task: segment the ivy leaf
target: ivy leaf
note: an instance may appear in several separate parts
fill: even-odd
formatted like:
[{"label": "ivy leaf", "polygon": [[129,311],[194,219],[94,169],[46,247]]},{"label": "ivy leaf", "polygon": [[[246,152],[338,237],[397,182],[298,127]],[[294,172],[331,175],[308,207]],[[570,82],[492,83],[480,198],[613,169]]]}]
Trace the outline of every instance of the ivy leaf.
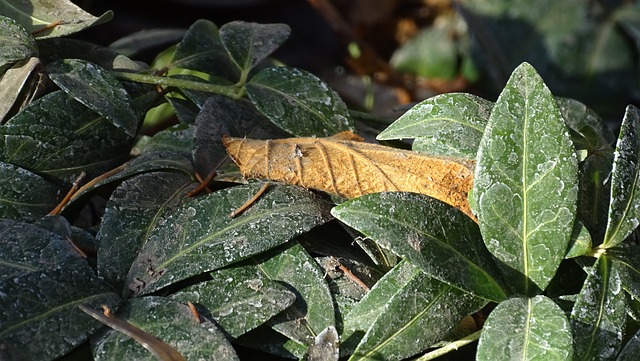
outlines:
[{"label": "ivy leaf", "polygon": [[[4,16],[0,16],[0,47],[2,51],[0,54],[0,77],[10,67],[15,63],[19,61],[38,56],[38,49],[34,39],[23,27],[14,20]],[[8,14],[0,10],[1,14],[8,15]],[[2,2],[0,2],[0,9],[2,9]]]},{"label": "ivy leaf", "polygon": [[347,107],[337,94],[318,78],[310,73],[299,69],[284,67],[274,67],[264,69],[254,76],[246,86],[248,96],[259,111],[280,128],[296,136],[330,136],[342,131],[353,129],[354,124],[349,115]]},{"label": "ivy leaf", "polygon": [[242,260],[286,242],[293,237],[327,221],[329,217],[326,203],[310,192],[302,189],[280,185],[272,185],[248,210],[238,217],[230,218],[230,214],[254,196],[260,188],[259,183],[225,189],[186,202],[170,214],[165,215],[159,222],[159,226],[154,228],[130,270],[127,279],[128,288],[136,293],[148,293],[188,277],[211,271]]},{"label": "ivy leaf", "polygon": [[377,136],[377,140],[404,139],[402,138],[415,139],[412,150],[427,154],[470,159],[475,159],[479,144],[494,103],[479,97],[464,93],[449,93],[435,96],[421,102],[413,107]]},{"label": "ivy leaf", "polygon": [[485,299],[499,301],[506,298],[506,293],[502,286],[500,274],[491,255],[487,250],[475,222],[459,211],[435,199],[412,193],[376,193],[357,198],[341,204],[333,209],[332,213],[336,218],[371,238],[383,247],[410,261],[430,276]]},{"label": "ivy leaf", "polygon": [[613,360],[621,346],[625,323],[627,305],[626,296],[622,288],[621,275],[616,262],[612,262],[607,255],[600,255],[593,266],[586,269],[588,275],[583,287],[578,296],[571,313],[571,326],[573,330],[574,344],[576,359],[583,360]]},{"label": "ivy leaf", "polygon": [[[214,323],[205,319],[196,320],[188,306],[168,298],[152,296],[153,297],[135,298],[131,299],[118,311],[118,315],[113,317],[122,318],[132,325],[153,335],[175,349],[186,359],[203,359],[227,361],[240,360],[222,331],[218,329]],[[96,360],[132,359],[139,360],[157,360],[156,356],[148,351],[127,335],[111,329],[98,339],[93,346],[93,352]]]},{"label": "ivy leaf", "polygon": [[189,287],[173,295],[172,299],[183,301],[190,301],[202,307],[229,336],[236,338],[263,324],[271,318],[292,305],[296,299],[296,295],[285,286],[268,278],[255,264],[250,264],[221,269],[210,273],[212,279]]},{"label": "ivy leaf", "polygon": [[473,192],[481,232],[485,243],[490,252],[501,261],[499,264],[508,283],[515,292],[532,295],[542,291],[553,277],[567,249],[576,212],[577,186],[577,162],[574,150],[563,119],[549,90],[531,65],[524,63],[514,71],[494,107],[481,142],[478,154]]},{"label": "ivy leaf", "polygon": [[223,25],[220,29],[220,35],[221,41],[225,48],[231,56],[234,62],[243,74],[248,74],[249,71],[267,57],[274,51],[279,48],[290,35],[290,29],[288,25],[284,24],[264,24],[250,23],[239,21],[233,21]]},{"label": "ivy leaf", "polygon": [[121,129],[130,137],[134,137],[137,131],[138,120],[132,106],[132,101],[120,82],[106,71],[97,65],[89,62],[73,59],[65,59],[48,65],[49,76],[59,87],[76,100],[109,120],[112,124]]},{"label": "ivy leaf", "polygon": [[57,204],[61,189],[38,175],[11,164],[0,162],[0,193],[2,196],[0,199],[0,218],[14,219],[18,220],[33,221],[48,214]]},{"label": "ivy leaf", "polygon": [[500,303],[490,314],[484,326],[478,345],[477,360],[494,360],[498,359],[525,360],[539,359],[550,360],[571,360],[573,355],[571,328],[563,310],[550,299],[545,296],[540,295],[532,298],[520,297],[511,298]]},{"label": "ivy leaf", "polygon": [[607,227],[602,247],[606,248],[618,245],[636,229],[640,223],[640,195],[639,188],[640,168],[638,164],[640,160],[640,111],[634,105],[628,105],[621,127],[620,134],[616,147],[611,177],[611,197]]}]

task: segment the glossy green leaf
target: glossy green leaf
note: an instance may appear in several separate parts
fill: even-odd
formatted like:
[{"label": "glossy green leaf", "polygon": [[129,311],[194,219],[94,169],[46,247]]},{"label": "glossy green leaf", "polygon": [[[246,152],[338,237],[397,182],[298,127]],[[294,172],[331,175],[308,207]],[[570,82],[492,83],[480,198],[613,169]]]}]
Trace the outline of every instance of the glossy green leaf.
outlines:
[{"label": "glossy green leaf", "polygon": [[89,62],[73,59],[66,59],[48,65],[49,76],[52,81],[73,98],[107,119],[131,137],[135,136],[138,124],[138,120],[132,108],[131,100],[121,83],[106,71],[97,65]]},{"label": "glossy green leaf", "polygon": [[186,174],[163,172],[150,172],[126,180],[115,189],[107,203],[101,225],[96,237],[99,243],[97,264],[98,274],[114,285],[119,290],[123,290],[127,294],[125,283],[127,274],[138,253],[149,238],[150,234],[159,223],[163,214],[176,208],[186,200],[186,193],[194,187],[192,180]]},{"label": "glossy green leaf", "polygon": [[40,60],[37,58],[33,57],[28,59],[19,61],[15,63],[2,74],[0,72],[0,122],[4,123],[8,115],[16,113],[30,103],[33,99],[44,87],[44,79],[45,77]]},{"label": "glossy green leaf", "polygon": [[[119,310],[116,317],[120,317],[143,330],[153,335],[176,350],[187,360],[240,360],[222,331],[218,329],[212,321],[201,319],[201,323],[197,321],[187,305],[167,298],[151,296],[153,297],[135,298],[131,299]],[[97,340],[93,348],[94,357],[97,361],[104,360],[143,360],[156,361],[156,357],[131,338],[117,331],[110,330]]]},{"label": "glossy green leaf", "polygon": [[633,298],[637,300],[640,299],[640,255],[637,251],[637,245],[633,244],[627,244],[626,242],[614,247],[606,250],[606,254],[613,262],[620,275],[622,286]]},{"label": "glossy green leaf", "polygon": [[613,360],[621,346],[625,328],[626,308],[626,296],[623,290],[618,264],[609,259],[607,255],[601,255],[593,266],[586,269],[588,276],[571,312],[571,326],[573,330],[574,344],[576,359],[583,360]]},{"label": "glossy green leaf", "polygon": [[219,31],[216,25],[210,21],[206,20],[197,20],[190,27],[182,40],[177,46],[171,61],[169,67],[189,69],[204,72],[225,79],[230,82],[236,82],[239,78],[239,70],[235,65],[221,42]]},{"label": "glossy green leaf", "polygon": [[29,359],[53,359],[67,353],[88,339],[91,334],[99,329],[102,325],[81,311],[77,306],[85,304],[98,309],[102,303],[114,309],[121,300],[93,272],[85,262],[84,267],[65,268],[37,271],[0,281],[0,307],[3,311],[0,315],[0,339],[7,341],[22,350]]},{"label": "glossy green leaf", "polygon": [[[24,2],[17,2],[9,0],[2,0],[0,3],[0,14],[14,19],[30,33],[36,32],[35,36],[39,38],[58,37],[75,33],[89,27],[101,24],[110,20],[114,14],[110,11],[106,12],[98,18],[86,12],[68,0],[61,0],[53,2],[49,1],[39,0]],[[50,29],[43,29],[53,23],[60,23]]]},{"label": "glossy green leaf", "polygon": [[462,318],[480,309],[486,302],[467,293],[436,280],[419,271],[406,285],[390,298],[358,345],[350,360],[369,360],[373,359],[394,360],[401,360],[425,350],[444,337],[446,333],[459,323]]},{"label": "glossy green leaf", "polygon": [[565,255],[565,258],[572,258],[580,256],[585,254],[592,250],[592,241],[591,236],[589,232],[582,222],[575,220],[574,227],[569,244],[568,249]]},{"label": "glossy green leaf", "polygon": [[233,21],[223,25],[220,29],[220,37],[222,43],[241,72],[245,74],[281,46],[290,34],[290,29],[288,25],[284,24],[265,24],[251,23],[239,21]]},{"label": "glossy green leaf", "polygon": [[324,272],[310,255],[299,244],[295,243],[285,250],[276,254],[255,259],[258,263],[259,269],[270,279],[287,285],[296,295],[296,300],[293,305],[282,313],[272,318],[268,323],[271,327],[289,338],[295,343],[302,344],[303,348],[295,347],[288,348],[300,358],[307,348],[315,342],[315,337],[321,333],[324,329],[330,326],[335,326],[335,312],[329,287],[324,277]]},{"label": "glossy green leaf", "polygon": [[245,265],[217,270],[211,273],[212,280],[207,281],[191,286],[172,296],[173,299],[185,302],[189,301],[203,308],[215,321],[229,336],[236,338],[263,324],[271,318],[293,304],[297,296],[285,286],[268,278],[255,264]]},{"label": "glossy green leaf", "polygon": [[480,145],[475,172],[473,193],[481,232],[488,249],[500,260],[499,265],[512,290],[531,296],[543,290],[553,277],[567,249],[576,212],[578,173],[576,156],[564,122],[551,93],[533,67],[527,63],[523,63],[515,71],[495,104]]},{"label": "glossy green leaf", "polygon": [[609,149],[611,144],[615,138],[612,132],[605,125],[602,119],[591,109],[584,104],[574,99],[560,97],[556,97],[556,101],[567,126],[572,131],[572,139],[576,149],[586,149],[589,155]]},{"label": "glossy green leaf", "polygon": [[416,75],[425,78],[452,79],[457,75],[458,59],[458,54],[452,34],[456,31],[450,23],[443,26],[438,25],[443,23],[441,21],[433,26],[426,27],[419,32],[416,36],[396,49],[391,58],[390,63],[394,68],[402,72]]},{"label": "glossy green leaf", "polygon": [[[7,14],[0,10],[0,13],[5,16],[0,16],[0,47],[2,51],[0,54],[0,76],[14,63],[18,61],[38,56],[38,49],[34,39],[29,32],[25,31],[25,29],[13,19],[5,17]],[[0,9],[2,9],[1,1],[0,3]]]},{"label": "glossy green leaf", "polygon": [[640,111],[634,105],[628,105],[621,127],[620,134],[616,147],[611,177],[611,199],[607,227],[602,247],[611,247],[622,243],[640,223],[640,196],[639,187],[640,169],[639,165],[640,159]]},{"label": "glossy green leaf", "polygon": [[343,203],[332,210],[332,214],[338,219],[376,241],[381,246],[410,261],[432,277],[483,298],[496,301],[506,298],[507,293],[502,286],[501,278],[492,256],[486,249],[476,223],[457,209],[437,200],[420,194],[392,192],[366,195]]},{"label": "glossy green leaf", "polygon": [[[185,163],[190,165],[187,167],[181,167],[190,173],[194,172],[192,161],[192,152],[194,145],[194,136],[195,130],[192,125],[179,124],[172,127],[169,127],[159,132],[148,138],[148,142],[146,142],[142,148],[142,157],[146,156],[151,157],[155,152],[156,154],[163,153],[168,154],[173,153],[175,158],[179,155],[184,158]],[[162,159],[162,156],[157,159]]]},{"label": "glossy green leaf", "polygon": [[262,185],[258,183],[224,189],[207,195],[195,198],[160,219],[159,226],[154,228],[128,274],[127,286],[136,293],[147,293],[191,276],[211,271],[242,260],[286,242],[293,237],[327,221],[329,217],[326,203],[309,191],[296,187],[281,185],[271,185],[267,191],[242,214],[234,218],[230,218],[230,214],[253,197]]},{"label": "glossy green leaf", "polygon": [[449,93],[435,96],[421,102],[413,107],[377,136],[378,140],[400,139],[407,138],[411,139],[416,138],[413,144],[413,150],[429,154],[475,159],[478,147],[492,108],[494,103],[479,97],[465,93]]},{"label": "glossy green leaf", "polygon": [[56,234],[34,225],[11,220],[0,219],[0,283],[12,278],[46,270],[58,269],[62,267],[72,269],[86,267],[87,263],[74,249],[69,241]]},{"label": "glossy green leaf", "polygon": [[640,330],[634,334],[634,335],[626,344],[617,357],[615,361],[632,361],[640,359]]},{"label": "glossy green leaf", "polygon": [[49,213],[58,203],[62,189],[57,186],[52,184],[38,175],[11,164],[0,162],[0,199],[0,218],[4,218],[29,221],[33,221]]},{"label": "glossy green leaf", "polygon": [[572,359],[573,353],[571,327],[563,310],[549,298],[540,295],[532,298],[521,297],[511,298],[498,304],[489,316],[484,326],[478,345],[476,360],[554,360],[563,361]]},{"label": "glossy green leaf", "polygon": [[296,136],[330,136],[342,131],[354,128],[353,122],[350,118],[347,107],[337,94],[318,78],[310,73],[299,69],[284,67],[271,67],[263,70],[256,74],[246,86],[248,96],[259,111],[280,128]]},{"label": "glossy green leaf", "polygon": [[614,150],[610,147],[606,147],[589,155],[584,161],[579,164],[580,169],[579,182],[578,207],[578,217],[584,224],[592,235],[594,245],[598,245],[602,243],[607,229],[608,215],[610,205],[611,183],[610,179],[614,157]]}]

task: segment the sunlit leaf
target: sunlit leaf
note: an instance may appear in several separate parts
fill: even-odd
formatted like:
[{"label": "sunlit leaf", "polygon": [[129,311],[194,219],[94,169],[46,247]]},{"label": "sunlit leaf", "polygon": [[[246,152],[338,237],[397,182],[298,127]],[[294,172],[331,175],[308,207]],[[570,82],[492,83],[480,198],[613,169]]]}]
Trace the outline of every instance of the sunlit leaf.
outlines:
[{"label": "sunlit leaf", "polygon": [[563,310],[550,299],[540,295],[533,298],[519,297],[509,299],[500,303],[489,316],[484,326],[478,345],[477,360],[487,361],[500,360],[554,360],[563,361],[572,359],[573,353],[571,328]]},{"label": "sunlit leaf", "polygon": [[2,51],[0,54],[0,76],[15,62],[37,56],[38,50],[34,39],[22,26],[12,19],[6,16],[10,15],[1,10],[3,1],[0,4],[0,13],[4,15],[0,17],[0,47]]},{"label": "sunlit leaf", "polygon": [[474,183],[473,196],[475,200],[481,232],[488,249],[501,261],[499,265],[513,290],[529,296],[542,291],[553,277],[567,249],[576,212],[577,184],[577,162],[573,146],[555,100],[531,64],[523,63],[515,71],[495,104],[480,145]]},{"label": "sunlit leaf", "polygon": [[592,241],[591,236],[589,232],[585,226],[578,220],[576,220],[569,244],[569,247],[565,255],[565,258],[572,258],[580,256],[585,254],[592,249]]},{"label": "sunlit leaf", "polygon": [[629,105],[626,110],[616,148],[611,177],[611,201],[609,207],[608,223],[602,247],[610,247],[620,244],[640,223],[640,193],[639,189],[640,169],[639,165],[640,159],[640,111],[634,105]]},{"label": "sunlit leaf", "polygon": [[284,67],[271,67],[263,70],[251,78],[250,82],[246,85],[248,97],[260,112],[280,128],[296,136],[329,136],[341,131],[352,130],[355,126],[350,118],[347,107],[336,92],[314,75],[300,69]]},{"label": "sunlit leaf", "polygon": [[281,185],[271,185],[267,191],[242,214],[232,219],[229,215],[253,197],[262,185],[253,184],[225,189],[193,199],[160,219],[159,226],[154,228],[128,274],[127,285],[134,293],[147,293],[191,276],[211,271],[247,258],[286,242],[293,237],[327,221],[329,217],[326,203],[310,192],[303,189]]},{"label": "sunlit leaf", "polygon": [[18,61],[5,71],[3,75],[0,71],[0,122],[4,123],[5,118],[9,115],[20,110],[30,103],[35,95],[37,95],[43,85],[43,80],[45,76],[39,58],[32,57],[26,60]]},{"label": "sunlit leaf", "polygon": [[314,344],[310,345],[302,360],[311,361],[338,361],[339,357],[339,336],[335,327],[333,326],[329,326],[319,334],[316,336]]}]

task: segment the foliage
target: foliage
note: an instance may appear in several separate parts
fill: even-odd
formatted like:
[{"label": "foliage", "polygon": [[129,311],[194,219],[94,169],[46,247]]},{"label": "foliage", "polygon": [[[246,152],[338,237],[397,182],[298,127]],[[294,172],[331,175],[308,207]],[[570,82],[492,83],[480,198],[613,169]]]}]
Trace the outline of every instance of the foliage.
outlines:
[{"label": "foliage", "polygon": [[[640,110],[627,106],[616,145],[599,116],[577,100],[555,97],[532,65],[523,62],[511,74],[495,103],[467,93],[443,94],[418,103],[377,136],[379,140],[414,139],[412,152],[376,144],[364,151],[357,145],[313,138],[356,130],[356,123],[339,95],[312,73],[272,63],[269,57],[290,35],[287,25],[231,22],[219,27],[205,19],[195,22],[177,45],[158,57],[152,68],[92,43],[60,37],[109,20],[111,13],[96,18],[63,1],[54,10],[36,2],[33,9],[0,0],[0,92],[0,176],[0,310],[0,360],[47,360],[91,354],[94,359],[236,359],[258,353],[313,360],[435,358],[477,340],[477,360],[516,359],[573,360],[634,359],[639,352],[640,261],[635,231],[640,221],[640,141]],[[368,182],[396,181],[395,175],[424,167],[425,159],[433,160],[434,175],[461,164],[474,168],[473,187],[464,203],[447,204],[415,188],[386,188],[360,193]],[[227,136],[260,138],[260,153],[248,161],[265,169],[253,175],[236,166],[226,154]],[[342,198],[303,188],[299,184],[332,192],[330,185],[323,188],[286,176],[304,158],[314,160],[304,167],[328,171],[328,183],[341,181]],[[157,105],[169,107],[179,122],[151,136],[141,135],[145,119],[150,123]],[[420,174],[420,182],[441,187],[439,194],[457,189],[461,179]],[[269,153],[282,143],[291,149],[291,159],[272,158]],[[402,167],[385,169],[391,153]],[[270,141],[290,135],[299,139]],[[241,173],[262,180],[244,180]]]}]

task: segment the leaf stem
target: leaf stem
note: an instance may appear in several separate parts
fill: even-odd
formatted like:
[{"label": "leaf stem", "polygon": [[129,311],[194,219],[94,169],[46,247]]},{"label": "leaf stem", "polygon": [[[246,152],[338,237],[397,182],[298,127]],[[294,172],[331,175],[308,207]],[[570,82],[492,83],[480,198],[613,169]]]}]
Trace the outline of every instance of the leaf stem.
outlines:
[{"label": "leaf stem", "polygon": [[244,87],[237,85],[222,85],[204,82],[181,79],[171,77],[137,73],[113,71],[110,73],[120,80],[128,81],[172,87],[208,92],[223,95],[235,99],[241,99],[244,95]]},{"label": "leaf stem", "polygon": [[456,341],[452,342],[447,345],[425,354],[415,361],[425,361],[432,360],[453,351],[457,350],[462,347],[479,339],[481,334],[482,330],[479,330],[471,334]]}]

